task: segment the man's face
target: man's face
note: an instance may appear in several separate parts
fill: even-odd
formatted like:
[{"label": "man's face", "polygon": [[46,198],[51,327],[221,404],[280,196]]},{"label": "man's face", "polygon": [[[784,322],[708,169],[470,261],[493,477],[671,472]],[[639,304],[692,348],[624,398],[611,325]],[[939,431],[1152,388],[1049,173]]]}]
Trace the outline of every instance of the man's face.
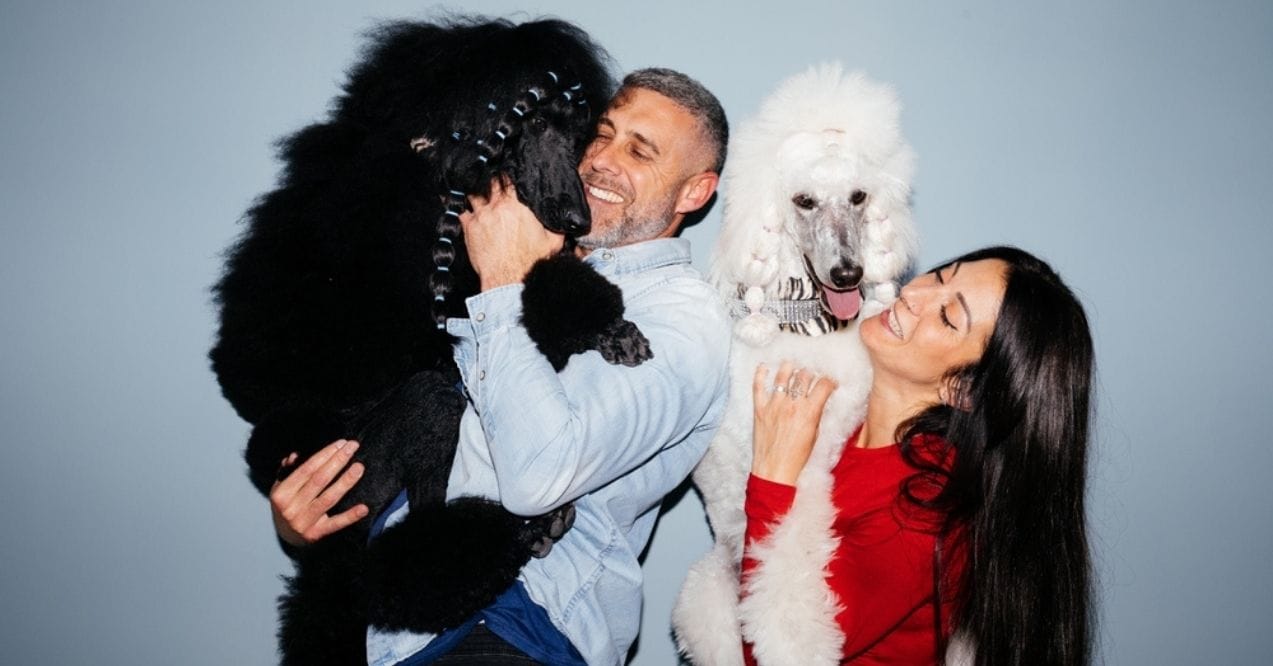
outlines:
[{"label": "man's face", "polygon": [[611,247],[672,235],[681,215],[692,210],[683,200],[683,189],[690,177],[706,169],[705,142],[697,119],[686,110],[665,96],[643,88],[629,88],[616,97],[599,120],[597,135],[586,151],[579,170],[592,216],[592,233],[577,239],[584,248]]}]

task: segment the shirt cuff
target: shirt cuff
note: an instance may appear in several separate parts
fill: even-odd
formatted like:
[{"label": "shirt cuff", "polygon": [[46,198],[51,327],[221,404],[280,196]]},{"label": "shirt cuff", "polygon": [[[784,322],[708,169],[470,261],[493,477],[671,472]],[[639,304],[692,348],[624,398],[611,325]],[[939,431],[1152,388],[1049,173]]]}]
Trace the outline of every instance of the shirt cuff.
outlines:
[{"label": "shirt cuff", "polygon": [[794,486],[771,481],[753,475],[749,476],[746,490],[745,511],[749,522],[756,521],[766,524],[774,522],[784,516],[790,509],[794,501],[796,490]]},{"label": "shirt cuff", "polygon": [[479,339],[493,331],[504,329],[519,324],[522,307],[521,297],[524,286],[520,283],[503,286],[480,293],[467,299],[465,303],[475,335]]}]

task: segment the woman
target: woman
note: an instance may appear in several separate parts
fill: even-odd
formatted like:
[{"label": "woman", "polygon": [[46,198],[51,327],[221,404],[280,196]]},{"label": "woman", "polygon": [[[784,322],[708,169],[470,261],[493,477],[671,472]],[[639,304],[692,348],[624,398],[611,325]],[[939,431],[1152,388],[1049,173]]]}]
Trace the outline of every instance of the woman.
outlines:
[{"label": "woman", "polygon": [[[860,325],[874,372],[865,421],[849,440],[833,473],[834,550],[826,559],[813,555],[807,565],[823,573],[841,608],[834,620],[843,635],[842,660],[854,663],[933,663],[945,659],[980,664],[1086,664],[1090,653],[1090,565],[1085,526],[1084,495],[1092,345],[1083,308],[1047,264],[1016,248],[996,247],[970,253],[908,283],[893,307]],[[746,502],[748,529],[742,576],[743,607],[773,593],[764,559],[782,537],[782,519],[796,496],[795,482],[810,454],[823,408],[834,387],[829,381],[783,363],[770,386],[766,367],[758,368],[755,379],[754,461]],[[780,661],[782,626],[758,626],[744,608],[743,631],[748,662]],[[945,650],[953,634],[956,649]]]}]

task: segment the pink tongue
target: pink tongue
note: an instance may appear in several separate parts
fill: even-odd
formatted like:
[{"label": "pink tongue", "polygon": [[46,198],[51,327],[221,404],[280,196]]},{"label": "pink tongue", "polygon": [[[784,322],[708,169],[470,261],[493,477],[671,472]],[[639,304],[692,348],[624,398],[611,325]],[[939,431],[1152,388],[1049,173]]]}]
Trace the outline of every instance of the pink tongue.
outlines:
[{"label": "pink tongue", "polygon": [[854,289],[842,292],[838,292],[828,289],[823,289],[826,301],[833,315],[840,320],[851,320],[857,315],[861,305],[860,289]]}]

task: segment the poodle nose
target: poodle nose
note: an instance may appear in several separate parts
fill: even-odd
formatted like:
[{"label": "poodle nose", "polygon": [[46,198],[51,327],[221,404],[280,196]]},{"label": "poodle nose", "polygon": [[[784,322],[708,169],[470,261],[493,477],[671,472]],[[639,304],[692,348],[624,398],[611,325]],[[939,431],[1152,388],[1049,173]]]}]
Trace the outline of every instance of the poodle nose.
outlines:
[{"label": "poodle nose", "polygon": [[572,236],[585,235],[590,229],[590,216],[586,205],[574,205],[565,197],[558,199],[551,199],[538,202],[531,208],[537,208],[536,213],[545,227],[552,231]]},{"label": "poodle nose", "polygon": [[563,206],[558,220],[561,224],[561,232],[569,236],[582,236],[588,232],[592,227],[592,218],[588,214],[576,209],[571,206]]},{"label": "poodle nose", "polygon": [[588,216],[582,214],[578,211],[570,209],[566,209],[565,214],[558,218],[562,224],[562,229],[563,233],[573,236],[586,234],[590,229],[590,220]]},{"label": "poodle nose", "polygon": [[845,289],[856,286],[861,280],[863,272],[860,267],[845,262],[837,265],[831,269],[830,273],[831,279],[835,287]]}]

